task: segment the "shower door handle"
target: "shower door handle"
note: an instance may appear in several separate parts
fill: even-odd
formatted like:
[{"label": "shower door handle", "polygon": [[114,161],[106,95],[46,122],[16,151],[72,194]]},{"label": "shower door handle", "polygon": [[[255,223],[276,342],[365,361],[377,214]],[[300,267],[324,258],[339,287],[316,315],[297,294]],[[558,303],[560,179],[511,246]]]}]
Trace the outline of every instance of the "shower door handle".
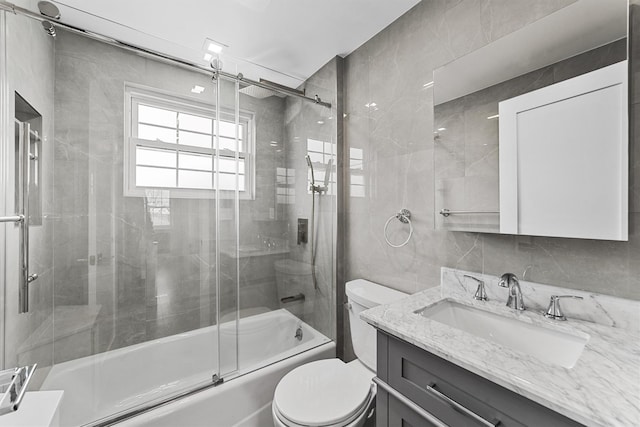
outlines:
[{"label": "shower door handle", "polygon": [[29,189],[30,163],[31,159],[30,152],[30,142],[31,132],[29,124],[16,121],[19,125],[18,164],[18,172],[17,176],[18,182],[17,190],[20,222],[19,263],[19,313],[25,313],[29,311],[29,284],[37,279],[38,275],[29,273]]}]

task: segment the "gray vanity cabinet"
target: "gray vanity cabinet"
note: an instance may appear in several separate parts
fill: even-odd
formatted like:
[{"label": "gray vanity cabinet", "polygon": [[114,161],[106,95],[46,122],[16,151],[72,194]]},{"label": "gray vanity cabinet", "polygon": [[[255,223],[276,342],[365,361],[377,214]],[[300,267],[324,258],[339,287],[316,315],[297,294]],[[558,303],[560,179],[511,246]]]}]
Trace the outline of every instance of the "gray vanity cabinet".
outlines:
[{"label": "gray vanity cabinet", "polygon": [[378,332],[377,343],[377,410],[376,423],[377,427],[434,426],[438,427],[495,426],[513,427],[533,426],[574,427],[583,425],[570,419],[505,388],[417,347],[382,332]]}]

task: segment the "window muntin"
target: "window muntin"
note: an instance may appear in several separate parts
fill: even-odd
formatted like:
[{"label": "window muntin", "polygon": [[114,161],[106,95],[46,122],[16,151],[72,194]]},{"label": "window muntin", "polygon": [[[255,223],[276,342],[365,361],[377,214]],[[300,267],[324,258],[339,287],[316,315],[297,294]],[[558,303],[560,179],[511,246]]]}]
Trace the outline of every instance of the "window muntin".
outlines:
[{"label": "window muntin", "polygon": [[[316,183],[321,185],[324,182],[326,174],[329,173],[330,177],[328,184],[328,189],[327,194],[331,195],[335,195],[336,176],[335,172],[336,168],[333,164],[330,171],[327,169],[330,159],[332,159],[335,152],[335,143],[326,142],[309,138],[307,140],[307,152],[314,166],[314,176]],[[311,181],[311,172],[309,168],[308,173],[308,180]],[[311,193],[309,189],[307,193]]]},{"label": "window muntin", "polygon": [[[162,94],[134,89],[127,87],[127,116],[129,120],[127,140],[127,177],[125,177],[127,195],[143,195],[146,188],[169,189],[172,197],[212,198],[219,183],[215,176],[216,166],[220,169],[219,187],[222,197],[225,192],[238,190],[242,198],[251,198],[253,191],[254,162],[252,156],[254,126],[252,113],[241,112],[239,123],[236,129],[234,112],[220,111],[220,122],[216,122],[216,113],[214,107]],[[218,134],[219,157],[216,159],[216,130]]]},{"label": "window muntin", "polygon": [[148,213],[150,222],[153,224],[154,228],[167,228],[171,226],[170,203],[170,198],[168,192],[165,190],[150,189],[145,191],[145,199],[146,209]]}]

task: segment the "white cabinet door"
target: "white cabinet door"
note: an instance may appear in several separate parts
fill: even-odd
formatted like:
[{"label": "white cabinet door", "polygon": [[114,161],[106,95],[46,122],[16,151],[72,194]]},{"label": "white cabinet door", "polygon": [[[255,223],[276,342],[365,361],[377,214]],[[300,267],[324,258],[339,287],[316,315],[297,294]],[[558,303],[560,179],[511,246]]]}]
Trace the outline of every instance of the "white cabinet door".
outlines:
[{"label": "white cabinet door", "polygon": [[501,233],[546,236],[615,240],[628,240],[628,167],[627,60],[499,103],[500,207]]}]

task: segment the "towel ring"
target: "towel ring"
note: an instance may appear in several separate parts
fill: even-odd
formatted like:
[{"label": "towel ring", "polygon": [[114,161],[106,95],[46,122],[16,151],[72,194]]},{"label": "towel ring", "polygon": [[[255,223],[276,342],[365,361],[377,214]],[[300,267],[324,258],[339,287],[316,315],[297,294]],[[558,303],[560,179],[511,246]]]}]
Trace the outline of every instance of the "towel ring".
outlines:
[{"label": "towel ring", "polygon": [[[407,245],[411,238],[413,233],[413,228],[411,220],[411,213],[408,209],[403,209],[396,214],[392,215],[386,222],[384,228],[384,236],[386,243],[390,246],[394,248],[399,248]],[[394,218],[397,218],[400,222],[404,223],[408,223],[410,228],[409,231],[409,235],[403,243],[396,245],[390,242],[387,236],[387,230],[389,225]]]}]

